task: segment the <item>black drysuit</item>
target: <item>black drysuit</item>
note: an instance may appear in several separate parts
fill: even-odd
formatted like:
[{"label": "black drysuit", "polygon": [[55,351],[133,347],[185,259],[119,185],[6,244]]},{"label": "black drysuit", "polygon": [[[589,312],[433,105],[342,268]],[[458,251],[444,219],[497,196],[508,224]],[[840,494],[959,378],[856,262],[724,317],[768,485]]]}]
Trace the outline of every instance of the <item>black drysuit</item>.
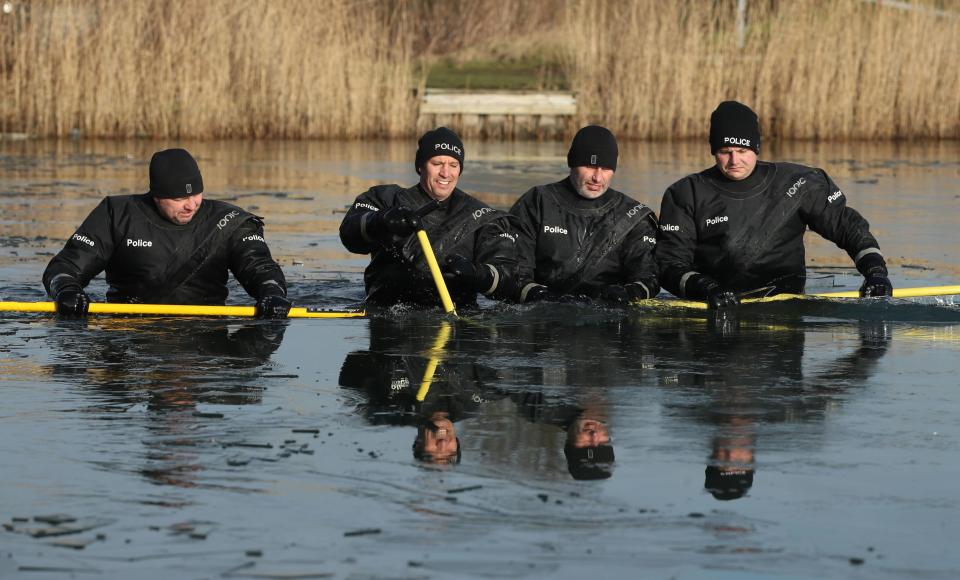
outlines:
[{"label": "black drysuit", "polygon": [[189,223],[182,225],[172,223],[159,213],[151,195],[107,196],[89,215],[59,253],[51,260],[43,275],[43,284],[53,298],[60,289],[72,286],[85,287],[94,276],[105,270],[108,302],[222,305],[228,294],[228,268],[249,294],[257,299],[270,295],[286,295],[286,282],[281,269],[273,259],[263,236],[263,223],[261,219],[231,204],[214,200],[204,200]]},{"label": "black drysuit", "polygon": [[[377,213],[400,205],[414,211],[433,201],[418,185],[406,189],[396,185],[383,185],[374,187],[358,196],[340,224],[340,238],[346,248],[353,253],[372,255],[364,276],[368,302],[379,305],[405,303],[427,307],[439,304],[438,294],[416,235],[405,237],[390,236],[378,238],[366,230],[369,220]],[[493,276],[493,283],[483,294],[495,299],[513,299],[516,295],[517,258],[516,253],[516,238],[509,214],[489,207],[459,189],[455,190],[438,208],[420,219],[441,267],[448,257],[457,254],[469,259],[480,268],[489,268]],[[477,289],[459,287],[449,283],[448,289],[456,305],[467,306],[476,304]]]},{"label": "black drysuit", "polygon": [[646,289],[648,298],[658,294],[657,270],[653,252],[656,243],[657,223],[653,210],[617,190],[609,189],[597,199],[586,199],[578,193],[568,178],[558,182],[529,189],[512,207],[511,212],[519,221],[520,282],[522,300],[535,285],[546,285],[554,294],[578,294],[596,298],[605,286],[639,283]]},{"label": "black drysuit", "polygon": [[717,281],[723,289],[738,292],[773,287],[769,292],[802,292],[805,284],[805,258],[803,236],[807,227],[833,242],[846,251],[863,274],[868,264],[882,263],[882,255],[865,219],[856,211],[846,206],[844,195],[823,170],[796,164],[758,162],[754,172],[743,181],[728,180],[715,166],[682,179],[668,188],[663,197],[660,216],[660,230],[656,252],[662,286],[678,297],[703,298],[685,284],[697,273],[709,276]]}]

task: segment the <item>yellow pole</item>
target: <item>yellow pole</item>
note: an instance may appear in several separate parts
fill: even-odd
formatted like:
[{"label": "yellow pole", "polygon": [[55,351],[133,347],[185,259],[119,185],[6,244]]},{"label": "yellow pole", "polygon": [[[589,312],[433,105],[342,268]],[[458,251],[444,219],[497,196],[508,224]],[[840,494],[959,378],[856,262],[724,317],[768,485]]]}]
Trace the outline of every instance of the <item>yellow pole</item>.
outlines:
[{"label": "yellow pole", "polygon": [[417,231],[417,236],[442,302],[445,311],[457,318],[457,313],[447,288],[428,237],[425,231],[422,229]]},{"label": "yellow pole", "polygon": [[[839,292],[804,294],[780,294],[772,296],[759,298],[749,298],[742,300],[743,304],[774,302],[788,300],[816,298],[860,298],[858,290]],[[908,298],[953,295],[960,294],[960,285],[939,286],[906,288],[894,288],[893,293],[893,298]],[[698,309],[707,309],[706,302],[683,300],[663,301],[670,306]],[[649,300],[642,300],[635,303],[642,304],[650,304]]]},{"label": "yellow pole", "polygon": [[451,333],[451,325],[446,321],[442,321],[441,326],[439,330],[433,346],[428,352],[429,359],[422,378],[421,384],[416,395],[416,401],[421,402],[425,399],[433,380],[437,367],[441,360],[447,343]]},{"label": "yellow pole", "polygon": [[[255,306],[225,306],[158,304],[93,303],[89,304],[89,314],[127,314],[179,316],[208,316],[253,317],[256,312]],[[365,311],[323,311],[300,307],[290,309],[288,318],[356,318],[365,316]],[[0,311],[35,312],[56,313],[56,306],[54,302],[0,302]]]}]

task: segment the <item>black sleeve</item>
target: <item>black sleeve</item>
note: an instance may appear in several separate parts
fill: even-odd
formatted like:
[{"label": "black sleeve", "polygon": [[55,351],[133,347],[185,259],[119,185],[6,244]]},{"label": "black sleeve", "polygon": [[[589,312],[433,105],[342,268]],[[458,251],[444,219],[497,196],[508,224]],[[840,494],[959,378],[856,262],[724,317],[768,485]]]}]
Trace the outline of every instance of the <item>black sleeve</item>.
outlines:
[{"label": "black sleeve", "polygon": [[258,218],[252,217],[241,224],[231,236],[229,252],[229,268],[250,296],[257,299],[270,295],[286,295],[287,288],[284,275],[280,267],[273,259],[264,237],[263,222]]},{"label": "black sleeve", "polygon": [[358,196],[344,217],[339,230],[341,240],[346,249],[353,253],[362,254],[369,254],[378,248],[381,244],[368,235],[367,229],[368,221],[376,212],[388,209],[390,205],[387,200],[383,199],[379,188],[373,188]]},{"label": "black sleeve", "polygon": [[694,273],[694,260],[697,241],[697,233],[694,218],[694,211],[689,182],[685,179],[668,188],[663,196],[659,221],[660,225],[655,253],[659,271],[659,279],[664,288],[680,298],[686,297],[683,286],[689,274]]},{"label": "black sleeve", "polygon": [[47,293],[53,298],[63,288],[73,286],[86,287],[92,278],[104,270],[114,250],[112,205],[106,197],[88,216],[77,230],[67,241],[64,248],[51,260],[43,274],[42,280]]},{"label": "black sleeve", "polygon": [[514,218],[504,213],[503,217],[493,220],[479,229],[476,234],[474,262],[479,265],[483,265],[491,269],[494,279],[490,289],[482,292],[489,297],[504,300],[516,300],[518,295],[517,282],[518,271],[517,240],[516,229],[513,225]]},{"label": "black sleeve", "polygon": [[882,261],[882,255],[876,240],[869,230],[869,223],[855,210],[847,206],[844,194],[824,171],[819,169],[809,178],[817,182],[805,200],[801,209],[802,216],[811,229],[847,252],[858,268],[863,272],[863,258],[870,256],[866,263],[876,263],[878,256]]},{"label": "black sleeve", "polygon": [[536,188],[532,188],[520,197],[510,210],[510,214],[514,217],[515,231],[517,239],[516,247],[518,263],[517,278],[517,284],[523,296],[536,282],[534,277],[537,257],[537,232],[542,220]]},{"label": "black sleeve", "polygon": [[624,283],[639,283],[646,289],[649,297],[654,297],[659,293],[658,270],[654,254],[658,225],[655,215],[651,212],[632,228],[621,245],[621,262],[624,267]]}]

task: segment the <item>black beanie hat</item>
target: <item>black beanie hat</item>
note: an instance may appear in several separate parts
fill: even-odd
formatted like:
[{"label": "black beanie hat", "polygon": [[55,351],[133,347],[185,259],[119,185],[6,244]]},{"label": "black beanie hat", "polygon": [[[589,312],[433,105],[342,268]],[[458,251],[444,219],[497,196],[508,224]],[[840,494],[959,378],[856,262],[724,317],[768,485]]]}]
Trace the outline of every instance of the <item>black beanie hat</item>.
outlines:
[{"label": "black beanie hat", "polygon": [[185,149],[168,149],[154,154],[149,165],[150,189],[149,193],[155,198],[178,198],[192,196],[203,192],[203,183],[199,168],[193,157]]},{"label": "black beanie hat", "polygon": [[611,169],[615,171],[617,167],[618,153],[617,141],[612,133],[605,127],[592,125],[581,128],[573,139],[567,158],[569,167],[588,166],[598,166]]},{"label": "black beanie hat", "polygon": [[593,480],[606,479],[612,476],[614,456],[613,446],[609,445],[602,445],[579,448],[567,443],[564,448],[564,452],[568,466],[568,471],[575,480]]},{"label": "black beanie hat", "polygon": [[416,154],[415,165],[418,175],[424,163],[433,157],[444,155],[456,158],[460,164],[462,172],[465,158],[463,143],[455,132],[445,127],[439,127],[425,133],[418,141],[418,149]]},{"label": "black beanie hat", "polygon": [[715,499],[723,501],[738,499],[744,496],[753,485],[754,469],[723,468],[713,465],[708,465],[705,470],[705,489],[711,493]]},{"label": "black beanie hat", "polygon": [[761,137],[758,116],[754,111],[745,105],[736,101],[725,101],[720,104],[711,116],[710,137],[711,153],[715,155],[718,149],[725,147],[739,147],[751,149],[759,156]]}]

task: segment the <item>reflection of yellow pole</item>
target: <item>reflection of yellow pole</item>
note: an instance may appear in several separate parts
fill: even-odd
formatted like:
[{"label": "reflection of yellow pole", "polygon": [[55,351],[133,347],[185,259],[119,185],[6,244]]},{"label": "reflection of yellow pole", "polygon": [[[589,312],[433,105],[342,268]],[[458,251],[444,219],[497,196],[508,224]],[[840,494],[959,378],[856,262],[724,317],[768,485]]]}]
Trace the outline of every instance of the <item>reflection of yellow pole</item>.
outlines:
[{"label": "reflection of yellow pole", "polygon": [[[90,303],[89,314],[132,314],[186,316],[210,316],[253,317],[257,310],[252,306],[223,306],[159,304]],[[364,311],[314,311],[308,308],[298,307],[290,310],[287,318],[351,318],[366,316]],[[0,311],[37,312],[56,313],[55,302],[0,302]]]},{"label": "reflection of yellow pole", "polygon": [[457,315],[454,305],[447,288],[428,237],[425,231],[421,229],[417,232],[417,236],[442,302],[445,312],[452,314],[456,317]]},{"label": "reflection of yellow pole", "polygon": [[428,352],[429,359],[423,375],[420,387],[416,395],[416,401],[421,402],[425,399],[430,387],[438,365],[442,359],[444,351],[451,334],[451,325],[446,321],[442,321],[432,348]]},{"label": "reflection of yellow pole", "polygon": [[[950,286],[940,286],[905,288],[894,288],[893,293],[893,298],[905,298],[939,296],[953,295],[960,294],[960,285],[952,285]],[[860,298],[858,291],[839,292],[808,294],[780,294],[772,296],[759,298],[747,298],[742,300],[743,304],[772,302],[798,299],[821,298]],[[705,302],[682,300],[669,300],[662,303],[669,306],[702,309],[708,308]],[[639,300],[634,304],[649,304],[662,301],[657,300]]]}]

